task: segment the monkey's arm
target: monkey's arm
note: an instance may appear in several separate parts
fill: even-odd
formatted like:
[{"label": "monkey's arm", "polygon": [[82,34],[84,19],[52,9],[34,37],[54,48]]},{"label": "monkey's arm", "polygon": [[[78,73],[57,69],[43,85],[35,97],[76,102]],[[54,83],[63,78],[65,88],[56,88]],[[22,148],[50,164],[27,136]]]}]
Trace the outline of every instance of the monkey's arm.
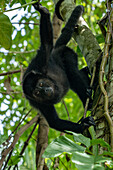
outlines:
[{"label": "monkey's arm", "polygon": [[71,131],[77,133],[83,133],[84,130],[90,126],[95,124],[93,119],[91,118],[93,117],[90,117],[86,118],[81,121],[81,124],[70,122],[72,121],[63,120],[59,118],[53,105],[51,105],[37,104],[37,103],[33,101],[33,102],[31,101],[30,103],[36,108],[40,110],[43,115],[46,119],[50,127],[57,130],[62,132]]},{"label": "monkey's arm", "polygon": [[47,60],[48,60],[50,53],[53,47],[53,32],[51,23],[50,18],[50,14],[47,8],[46,8],[42,6],[38,2],[34,4],[33,3],[34,8],[38,11],[39,11],[41,15],[40,22],[40,34],[41,44],[41,48],[40,48],[43,53],[45,53],[46,59]]},{"label": "monkey's arm", "polygon": [[82,14],[84,10],[83,6],[80,5],[76,7],[75,8],[72,13],[67,23],[62,31],[62,33],[58,39],[55,45],[55,48],[57,48],[63,45],[66,45],[69,41],[71,38],[74,31],[76,25],[77,25],[79,18]]}]

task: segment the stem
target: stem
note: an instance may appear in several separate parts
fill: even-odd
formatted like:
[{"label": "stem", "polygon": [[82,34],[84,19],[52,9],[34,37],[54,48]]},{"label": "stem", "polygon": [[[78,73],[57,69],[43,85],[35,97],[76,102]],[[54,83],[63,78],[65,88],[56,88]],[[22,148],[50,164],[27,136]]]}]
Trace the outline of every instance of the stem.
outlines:
[{"label": "stem", "polygon": [[[96,66],[94,66],[93,70],[92,79],[91,77],[90,87],[94,86],[93,85],[94,80],[96,71]],[[85,107],[84,112],[84,118],[86,118],[86,114],[88,107],[88,105],[90,100],[91,99],[87,98]]]},{"label": "stem", "polygon": [[[96,139],[96,134],[93,126],[90,126],[88,129],[92,139]],[[97,144],[93,146],[92,147],[92,148],[94,156],[98,155],[98,145]]]},{"label": "stem", "polygon": [[[110,129],[111,139],[111,143],[110,141],[112,150],[113,152],[113,123],[109,113],[108,104],[109,103],[108,96],[107,92],[104,86],[103,80],[104,72],[106,64],[109,54],[109,49],[111,37],[110,25],[109,23],[107,30],[106,39],[105,43],[106,41],[104,48],[103,56],[100,68],[99,79],[99,84],[102,92],[104,96],[104,115],[108,123]],[[113,12],[112,10],[110,18],[113,16]]]},{"label": "stem", "polygon": [[12,24],[19,24],[30,25],[30,24],[35,25],[39,25],[39,23],[26,22],[12,22]]},{"label": "stem", "polygon": [[14,8],[9,10],[3,11],[1,12],[0,10],[0,14],[5,12],[9,12],[15,10],[22,8],[24,8],[28,6],[29,5],[31,5],[39,1],[34,1],[23,5],[22,5],[19,7]]}]

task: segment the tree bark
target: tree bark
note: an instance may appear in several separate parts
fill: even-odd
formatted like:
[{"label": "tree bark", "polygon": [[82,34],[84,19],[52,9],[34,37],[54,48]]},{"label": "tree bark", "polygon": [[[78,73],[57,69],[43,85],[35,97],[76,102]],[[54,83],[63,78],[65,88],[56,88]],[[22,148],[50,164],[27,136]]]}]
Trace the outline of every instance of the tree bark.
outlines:
[{"label": "tree bark", "polygon": [[[112,33],[113,27],[113,9],[111,8],[111,4],[109,4],[109,9],[108,9],[111,13],[109,20],[109,26],[107,37],[109,33],[110,38],[111,36],[110,40],[112,39],[112,44],[106,44],[105,45],[104,49],[103,56],[99,45],[95,37],[92,33],[90,29],[88,28],[87,24],[82,17],[80,19],[78,24],[79,24],[78,28],[76,32],[74,32],[73,37],[76,42],[81,50],[82,53],[86,60],[88,66],[91,73],[93,72],[93,69],[99,57],[101,58],[102,56],[102,62],[100,66],[100,64],[96,66],[97,71],[95,76],[97,77],[96,82],[96,86],[94,94],[94,99],[93,103],[92,114],[94,115],[96,124],[96,137],[98,138],[102,138],[111,145],[113,151],[113,100],[113,31]],[[64,0],[61,4],[59,10],[60,14],[66,23],[71,14],[75,6],[74,0]],[[105,68],[107,61],[109,62],[108,68],[109,68],[108,72],[106,73]],[[105,86],[104,77],[107,74],[107,83]],[[54,0],[56,5],[59,0]],[[99,153],[103,151],[101,147],[99,151]],[[111,45],[112,45],[111,52],[110,49]],[[107,108],[108,105],[108,110]]]}]

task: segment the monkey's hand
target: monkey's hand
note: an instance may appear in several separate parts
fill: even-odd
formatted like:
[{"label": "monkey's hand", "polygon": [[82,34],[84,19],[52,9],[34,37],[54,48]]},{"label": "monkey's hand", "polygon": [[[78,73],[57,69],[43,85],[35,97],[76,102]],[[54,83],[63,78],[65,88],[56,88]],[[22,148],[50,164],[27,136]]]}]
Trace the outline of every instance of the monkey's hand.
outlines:
[{"label": "monkey's hand", "polygon": [[83,131],[91,126],[95,126],[94,127],[96,126],[94,120],[94,119],[91,115],[90,117],[84,118],[82,118],[79,122],[82,128],[82,132]]},{"label": "monkey's hand", "polygon": [[[37,2],[33,4],[34,8],[41,13],[45,14],[49,14],[49,10],[41,5],[39,2]],[[31,0],[34,1],[36,0]]]}]

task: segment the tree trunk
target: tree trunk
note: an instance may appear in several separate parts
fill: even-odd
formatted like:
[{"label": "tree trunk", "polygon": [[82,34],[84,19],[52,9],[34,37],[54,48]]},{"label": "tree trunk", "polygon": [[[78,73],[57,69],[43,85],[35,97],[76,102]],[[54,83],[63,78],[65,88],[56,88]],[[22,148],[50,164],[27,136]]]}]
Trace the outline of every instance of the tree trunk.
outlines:
[{"label": "tree trunk", "polygon": [[[96,124],[96,137],[98,138],[102,138],[111,145],[112,150],[113,152],[113,121],[112,123],[113,117],[113,66],[113,44],[111,44],[111,42],[113,43],[113,31],[112,33],[113,27],[113,10],[111,7],[110,1],[107,8],[110,12],[108,18],[109,16],[109,21],[106,36],[105,46],[103,52],[103,56],[100,47],[96,39],[89,28],[88,29],[87,23],[83,20],[82,16],[80,19],[78,29],[73,35],[73,37],[79,46],[83,55],[85,58],[88,66],[91,73],[93,73],[93,69],[95,65],[96,67],[96,73],[95,78],[96,82],[96,87],[94,88],[95,92],[92,111],[92,115],[94,116]],[[60,4],[59,11],[64,21],[67,21],[71,14],[75,6],[74,0],[65,0]],[[108,71],[106,73],[105,65],[106,67],[106,62],[108,67]],[[105,82],[104,78],[107,74],[107,82]],[[55,0],[55,5],[58,1],[60,0]],[[102,152],[102,149],[100,148],[99,152]],[[99,60],[98,65],[97,64],[97,60],[98,62]]]}]

